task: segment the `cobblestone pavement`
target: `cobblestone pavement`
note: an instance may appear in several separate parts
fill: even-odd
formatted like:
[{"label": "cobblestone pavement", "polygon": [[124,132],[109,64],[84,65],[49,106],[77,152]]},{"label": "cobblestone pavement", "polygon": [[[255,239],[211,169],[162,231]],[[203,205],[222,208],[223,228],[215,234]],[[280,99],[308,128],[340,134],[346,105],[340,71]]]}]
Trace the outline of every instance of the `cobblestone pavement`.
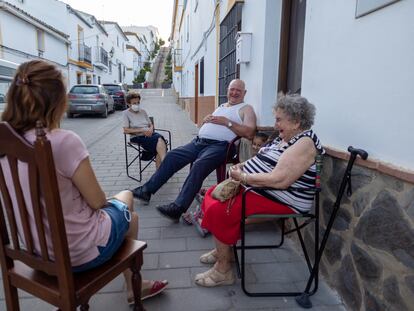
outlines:
[{"label": "cobblestone pavement", "polygon": [[[209,268],[199,262],[199,256],[213,247],[212,237],[201,238],[193,227],[181,223],[175,224],[159,216],[155,209],[156,204],[173,201],[188,173],[188,166],[175,175],[153,196],[149,205],[144,207],[136,200],[135,209],[139,215],[139,239],[147,241],[148,247],[144,256],[143,277],[147,279],[168,279],[170,283],[168,289],[159,296],[145,301],[144,305],[147,310],[192,311],[190,310],[206,311],[221,310],[236,311],[259,310],[263,311],[278,310],[302,310],[292,298],[250,298],[242,292],[239,279],[234,285],[214,288],[203,288],[195,285],[193,279],[196,274]],[[117,112],[106,119],[88,118],[65,119],[62,123],[62,127],[78,132],[88,146],[93,167],[103,188],[109,196],[121,190],[134,188],[139,184],[127,177],[125,172],[123,135],[121,131],[121,113]],[[262,250],[247,253],[248,262],[247,273],[249,288],[268,290],[276,287],[279,290],[300,290],[304,288],[307,271],[303,261],[293,246],[292,241],[286,240],[286,246],[278,250]],[[184,144],[197,134],[197,129],[182,109],[174,103],[174,98],[168,90],[143,90],[143,106],[155,120],[156,127],[172,130],[172,142],[174,147]],[[122,275],[109,284],[90,300],[91,310],[131,310],[126,301],[126,296]],[[337,294],[322,281],[319,290],[312,298],[314,310],[333,311],[346,310]],[[25,293],[20,293],[21,310],[54,310],[53,307]],[[272,241],[278,236],[267,225],[257,225],[249,230],[249,239]],[[154,164],[143,174],[143,182],[154,172]],[[1,288],[0,293],[0,310],[5,310],[4,294]],[[206,186],[214,184],[216,175],[212,174],[205,182]]]}]

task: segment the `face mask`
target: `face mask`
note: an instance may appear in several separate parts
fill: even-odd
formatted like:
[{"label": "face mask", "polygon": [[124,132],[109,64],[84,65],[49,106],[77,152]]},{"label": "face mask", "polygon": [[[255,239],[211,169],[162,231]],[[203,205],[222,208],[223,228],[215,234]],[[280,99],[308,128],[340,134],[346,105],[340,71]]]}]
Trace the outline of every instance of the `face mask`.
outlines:
[{"label": "face mask", "polygon": [[140,110],[140,109],[139,105],[131,105],[131,109],[135,112],[139,112]]}]

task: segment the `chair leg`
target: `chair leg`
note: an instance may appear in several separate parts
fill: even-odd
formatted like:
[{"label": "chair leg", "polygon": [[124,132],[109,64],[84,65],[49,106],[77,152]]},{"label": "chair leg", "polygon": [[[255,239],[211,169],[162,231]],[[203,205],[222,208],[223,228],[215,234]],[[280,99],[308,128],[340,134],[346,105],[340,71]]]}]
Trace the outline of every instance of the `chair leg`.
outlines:
[{"label": "chair leg", "polygon": [[138,257],[140,257],[135,259],[132,266],[131,265],[132,275],[132,286],[134,297],[135,302],[134,307],[134,311],[145,311],[145,310],[142,304],[141,297],[142,278],[140,272],[143,260],[142,259],[142,253]]},{"label": "chair leg", "polygon": [[6,302],[7,310],[14,311],[18,311],[20,310],[19,305],[18,292],[16,287],[10,285],[9,281],[4,280],[4,289]]}]

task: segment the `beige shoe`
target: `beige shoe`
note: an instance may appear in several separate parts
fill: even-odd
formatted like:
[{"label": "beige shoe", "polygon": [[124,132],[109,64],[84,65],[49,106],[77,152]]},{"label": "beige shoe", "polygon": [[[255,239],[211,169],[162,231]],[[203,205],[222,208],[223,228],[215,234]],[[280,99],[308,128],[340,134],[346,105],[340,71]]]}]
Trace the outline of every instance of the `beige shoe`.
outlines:
[{"label": "beige shoe", "polygon": [[[200,256],[200,262],[206,264],[215,264],[217,261],[217,253],[216,249],[214,249]],[[231,254],[230,261],[233,262],[235,262],[234,254],[232,252]]]},{"label": "beige shoe", "polygon": [[209,287],[213,287],[226,285],[230,285],[234,284],[235,280],[234,274],[231,268],[227,272],[223,273],[220,272],[213,267],[209,270],[203,273],[197,274],[195,278],[195,283],[200,286]]},{"label": "beige shoe", "polygon": [[200,256],[200,262],[204,264],[215,264],[217,260],[217,253],[216,249],[214,249]]}]

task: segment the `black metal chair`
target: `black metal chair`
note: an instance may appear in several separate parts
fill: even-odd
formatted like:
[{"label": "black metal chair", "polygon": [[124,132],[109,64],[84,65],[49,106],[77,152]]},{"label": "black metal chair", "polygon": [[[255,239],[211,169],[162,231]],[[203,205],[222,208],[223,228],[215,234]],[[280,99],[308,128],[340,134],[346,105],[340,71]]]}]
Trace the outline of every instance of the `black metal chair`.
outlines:
[{"label": "black metal chair", "polygon": [[[240,245],[234,245],[233,249],[236,261],[237,271],[239,278],[241,278],[241,286],[246,295],[254,297],[264,297],[297,296],[296,300],[300,306],[307,308],[311,308],[312,304],[309,298],[311,295],[315,294],[318,288],[318,280],[319,264],[331,229],[341,202],[342,197],[346,186],[348,186],[348,195],[351,195],[351,171],[356,157],[359,156],[366,161],[368,154],[366,151],[349,147],[350,156],[347,167],[344,173],[340,188],[324,235],[319,245],[319,195],[321,191],[320,182],[320,178],[322,167],[322,155],[316,156],[316,165],[317,173],[315,187],[304,189],[294,189],[304,192],[312,191],[314,194],[314,211],[304,214],[290,214],[286,215],[266,214],[257,214],[246,216],[246,194],[251,191],[255,191],[260,192],[269,188],[248,187],[244,190],[242,199],[241,238]],[[251,292],[247,290],[246,285],[245,274],[246,250],[257,249],[279,248],[284,244],[284,236],[293,232],[297,233],[303,252],[309,272],[309,276],[305,290],[302,292]],[[246,219],[252,218],[276,218],[281,220],[281,237],[279,243],[275,245],[246,245],[246,235],[245,231]],[[301,232],[303,228],[314,221],[314,239],[315,239],[313,260],[311,260]],[[292,218],[294,226],[291,230],[285,231],[285,221]],[[237,250],[240,250],[240,261],[238,254]]]},{"label": "black metal chair", "polygon": [[[156,155],[146,150],[139,144],[131,142],[129,138],[128,139],[129,134],[124,134],[125,161],[126,168],[126,172],[128,177],[140,183],[142,179],[142,173],[148,168],[151,163],[156,161],[155,160]],[[154,131],[162,135],[166,143],[167,151],[171,150],[172,146],[171,141],[171,131],[163,129],[159,129],[154,127]],[[137,161],[138,167],[139,177],[131,173],[130,172],[130,167]],[[132,156],[129,154],[129,150],[135,151]],[[149,117],[153,125],[154,121],[153,117]],[[146,161],[145,165],[141,162]]]}]

